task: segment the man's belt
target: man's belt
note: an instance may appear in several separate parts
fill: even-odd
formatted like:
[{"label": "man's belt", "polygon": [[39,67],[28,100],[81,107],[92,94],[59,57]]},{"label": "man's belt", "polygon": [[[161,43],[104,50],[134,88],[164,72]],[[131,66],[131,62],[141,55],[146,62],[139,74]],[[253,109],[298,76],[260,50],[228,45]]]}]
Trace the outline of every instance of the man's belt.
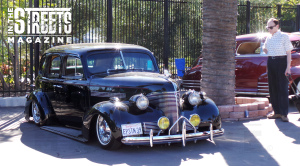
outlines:
[{"label": "man's belt", "polygon": [[281,55],[283,56],[269,56],[269,58],[274,59],[282,59],[288,57],[285,55]]}]

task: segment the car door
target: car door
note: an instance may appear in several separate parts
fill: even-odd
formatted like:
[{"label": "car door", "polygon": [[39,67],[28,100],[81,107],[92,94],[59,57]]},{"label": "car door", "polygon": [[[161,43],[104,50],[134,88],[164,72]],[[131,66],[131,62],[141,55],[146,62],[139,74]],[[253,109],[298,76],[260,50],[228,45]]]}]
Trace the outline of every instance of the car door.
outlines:
[{"label": "car door", "polygon": [[58,54],[48,54],[46,60],[46,68],[40,82],[41,82],[42,91],[47,95],[55,112],[55,113],[59,111],[61,106],[61,99],[60,101],[61,95],[60,90],[62,85],[61,72],[61,56]]},{"label": "car door", "polygon": [[236,78],[236,93],[251,94],[255,94],[255,96],[258,92],[259,84],[259,79],[262,75],[266,73],[267,57],[261,50],[261,43],[259,42],[245,42],[240,45],[237,51],[236,58],[236,72],[235,70]]},{"label": "car door", "polygon": [[84,113],[88,108],[88,92],[87,87],[88,83],[84,76],[83,67],[79,56],[73,55],[68,54],[63,57],[63,65],[62,76],[63,82],[60,93],[62,94],[61,98],[61,107],[60,111],[58,115],[60,120],[64,122],[65,124],[76,127],[81,127],[82,123],[82,120]]}]

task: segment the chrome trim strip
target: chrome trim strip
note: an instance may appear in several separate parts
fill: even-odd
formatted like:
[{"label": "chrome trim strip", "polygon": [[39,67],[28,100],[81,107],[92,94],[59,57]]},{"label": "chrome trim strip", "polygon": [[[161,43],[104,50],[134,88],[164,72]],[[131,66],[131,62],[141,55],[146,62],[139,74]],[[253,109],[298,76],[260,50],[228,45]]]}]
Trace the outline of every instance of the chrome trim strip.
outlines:
[{"label": "chrome trim strip", "polygon": [[184,121],[182,125],[182,144],[184,148],[186,144],[186,122]]},{"label": "chrome trim strip", "polygon": [[259,88],[269,88],[269,86],[256,86]]},{"label": "chrome trim strip", "polygon": [[200,80],[183,80],[183,82],[195,82],[195,83],[199,82],[200,84]]},{"label": "chrome trim strip", "polygon": [[181,86],[188,87],[200,87],[200,85],[184,85],[184,84]]},{"label": "chrome trim strip", "polygon": [[153,130],[151,128],[150,133],[150,147],[153,147]]},{"label": "chrome trim strip", "polygon": [[258,82],[258,84],[268,85],[268,83],[264,82]]},{"label": "chrome trim strip", "polygon": [[189,87],[196,88],[200,88],[200,85],[196,86],[191,86],[181,85],[184,87]]},{"label": "chrome trim strip", "polygon": [[[196,83],[187,83],[187,82],[183,82],[182,84],[185,84],[185,85],[195,85]],[[201,84],[199,83],[199,85]],[[198,85],[198,84],[197,84]]]},{"label": "chrome trim strip", "polygon": [[[210,138],[211,132],[214,136],[215,137],[222,136],[224,133],[224,129],[222,128],[220,129],[212,130],[212,133],[211,131],[207,131],[194,133],[187,133],[186,136],[186,141],[191,141],[205,139]],[[157,136],[153,136],[153,144],[160,144],[182,142],[182,134],[178,134],[176,135]],[[144,136],[142,137],[126,137],[121,140],[122,143],[126,145],[149,145],[150,139],[150,137],[148,136]]]},{"label": "chrome trim strip", "polygon": [[269,92],[269,90],[267,89],[258,89],[258,91],[264,91]]},{"label": "chrome trim strip", "polygon": [[269,93],[265,93],[255,92],[235,92],[236,94],[240,94],[253,95],[267,95],[265,96],[269,95]]}]

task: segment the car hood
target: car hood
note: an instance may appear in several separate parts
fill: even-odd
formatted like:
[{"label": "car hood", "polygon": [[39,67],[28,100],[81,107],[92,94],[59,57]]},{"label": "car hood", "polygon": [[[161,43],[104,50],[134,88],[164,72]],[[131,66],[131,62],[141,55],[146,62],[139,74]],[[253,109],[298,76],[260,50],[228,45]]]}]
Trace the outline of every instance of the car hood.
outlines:
[{"label": "car hood", "polygon": [[97,93],[99,96],[102,92],[103,97],[109,97],[118,96],[122,98],[126,98],[128,99],[133,95],[137,94],[142,93],[146,95],[153,92],[162,92],[179,91],[178,87],[175,81],[161,74],[156,73],[142,72],[128,72],[124,73],[113,74],[108,76],[102,77],[95,77],[91,80],[90,84],[90,88],[92,93]]}]

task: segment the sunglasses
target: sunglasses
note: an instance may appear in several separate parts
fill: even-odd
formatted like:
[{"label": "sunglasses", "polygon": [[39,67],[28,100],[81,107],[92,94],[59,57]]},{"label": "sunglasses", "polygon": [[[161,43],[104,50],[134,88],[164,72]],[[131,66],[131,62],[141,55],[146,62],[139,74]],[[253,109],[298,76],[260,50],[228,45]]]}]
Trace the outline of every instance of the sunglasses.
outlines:
[{"label": "sunglasses", "polygon": [[271,30],[275,27],[277,26],[275,25],[273,26],[269,26],[271,27],[266,26],[267,31],[269,28]]}]

